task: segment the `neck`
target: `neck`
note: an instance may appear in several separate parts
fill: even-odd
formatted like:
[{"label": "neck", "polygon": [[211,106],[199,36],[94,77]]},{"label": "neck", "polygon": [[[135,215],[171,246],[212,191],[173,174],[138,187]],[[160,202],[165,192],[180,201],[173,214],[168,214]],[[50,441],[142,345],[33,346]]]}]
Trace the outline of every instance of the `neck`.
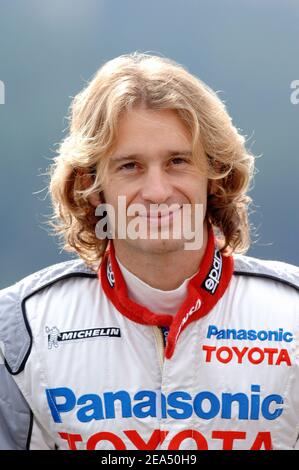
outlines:
[{"label": "neck", "polygon": [[124,267],[140,279],[150,286],[158,289],[167,291],[176,289],[188,278],[193,276],[198,270],[202,259],[206,250],[208,238],[208,232],[207,225],[204,223],[203,238],[203,246],[198,250],[186,250],[182,249],[177,251],[165,253],[152,253],[144,252],[140,250],[136,250],[130,246],[118,243],[118,240],[114,240],[115,254]]}]

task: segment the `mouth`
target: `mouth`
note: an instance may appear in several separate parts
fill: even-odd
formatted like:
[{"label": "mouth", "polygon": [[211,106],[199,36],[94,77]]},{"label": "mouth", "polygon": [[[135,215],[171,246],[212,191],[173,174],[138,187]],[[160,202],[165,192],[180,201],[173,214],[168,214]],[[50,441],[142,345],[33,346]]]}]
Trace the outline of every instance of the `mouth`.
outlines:
[{"label": "mouth", "polygon": [[165,211],[159,211],[157,212],[151,211],[144,214],[139,213],[139,216],[147,219],[147,221],[155,223],[162,223],[167,222],[172,220],[175,215],[182,209],[182,204],[174,209]]},{"label": "mouth", "polygon": [[172,216],[181,210],[183,206],[181,205],[179,206],[175,205],[177,206],[173,209],[170,208],[169,210],[157,211],[151,211],[143,213],[139,212],[139,217],[147,218],[148,219],[152,220],[166,219]]}]

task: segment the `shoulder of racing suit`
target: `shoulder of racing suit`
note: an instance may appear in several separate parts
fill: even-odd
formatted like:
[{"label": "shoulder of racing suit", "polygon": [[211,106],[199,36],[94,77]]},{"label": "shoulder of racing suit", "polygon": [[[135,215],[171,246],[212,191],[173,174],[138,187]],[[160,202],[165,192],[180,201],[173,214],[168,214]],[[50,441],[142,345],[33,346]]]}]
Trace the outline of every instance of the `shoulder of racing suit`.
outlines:
[{"label": "shoulder of racing suit", "polygon": [[272,280],[294,288],[299,292],[299,267],[294,265],[279,261],[267,260],[241,255],[234,255],[234,275],[247,276]]},{"label": "shoulder of racing suit", "polygon": [[0,450],[22,450],[29,449],[33,423],[33,414],[12,376],[22,371],[29,356],[31,348],[32,340],[30,328],[26,319],[25,308],[25,303],[27,299],[36,293],[59,280],[65,279],[76,276],[82,276],[97,277],[97,274],[88,268],[83,261],[77,259],[56,264],[43,269],[27,276],[18,282],[0,291]]},{"label": "shoulder of racing suit", "polygon": [[26,300],[43,289],[61,280],[79,276],[86,277],[97,277],[97,273],[88,268],[82,260],[76,259],[49,266],[28,276],[11,286],[0,291],[0,341],[5,350],[5,364],[9,372],[13,375],[17,374],[23,369],[30,351],[32,338],[30,329],[26,319],[25,304]]}]

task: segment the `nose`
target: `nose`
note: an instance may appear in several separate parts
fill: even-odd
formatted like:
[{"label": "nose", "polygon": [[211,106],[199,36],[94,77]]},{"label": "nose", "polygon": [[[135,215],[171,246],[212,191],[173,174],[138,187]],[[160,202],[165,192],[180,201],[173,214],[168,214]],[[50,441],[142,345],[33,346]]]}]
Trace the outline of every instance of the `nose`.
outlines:
[{"label": "nose", "polygon": [[173,191],[171,183],[168,176],[163,169],[157,166],[153,166],[152,168],[148,169],[144,179],[141,191],[141,195],[144,200],[151,203],[158,204],[165,203],[171,196]]}]

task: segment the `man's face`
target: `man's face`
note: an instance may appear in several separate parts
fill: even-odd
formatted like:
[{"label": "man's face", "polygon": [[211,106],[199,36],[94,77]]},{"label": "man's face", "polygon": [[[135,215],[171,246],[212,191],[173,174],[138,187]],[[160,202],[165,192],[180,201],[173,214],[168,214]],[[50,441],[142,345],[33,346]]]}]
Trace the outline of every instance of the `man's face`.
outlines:
[{"label": "man's face", "polygon": [[[123,115],[119,123],[119,133],[115,148],[109,159],[107,177],[103,185],[103,191],[106,204],[112,205],[117,216],[119,211],[118,196],[125,196],[126,210],[134,204],[141,204],[145,209],[123,219],[129,233],[130,222],[138,216],[143,228],[146,227],[146,237],[142,239],[132,239],[128,234],[125,239],[121,239],[116,235],[115,244],[123,249],[138,250],[149,253],[162,253],[182,250],[185,242],[182,227],[183,220],[182,213],[183,205],[188,205],[191,210],[191,218],[195,218],[195,204],[203,204],[203,217],[205,217],[207,197],[207,177],[202,174],[192,161],[191,137],[187,129],[174,111],[170,110],[153,110],[137,107]],[[179,210],[181,216],[180,239],[175,239],[173,233],[174,218],[179,216]],[[155,208],[160,204],[164,205],[164,210],[158,212]],[[164,239],[166,233],[170,233],[169,239]],[[116,234],[120,232],[120,226],[116,227]],[[202,159],[206,157],[202,149]]]}]

